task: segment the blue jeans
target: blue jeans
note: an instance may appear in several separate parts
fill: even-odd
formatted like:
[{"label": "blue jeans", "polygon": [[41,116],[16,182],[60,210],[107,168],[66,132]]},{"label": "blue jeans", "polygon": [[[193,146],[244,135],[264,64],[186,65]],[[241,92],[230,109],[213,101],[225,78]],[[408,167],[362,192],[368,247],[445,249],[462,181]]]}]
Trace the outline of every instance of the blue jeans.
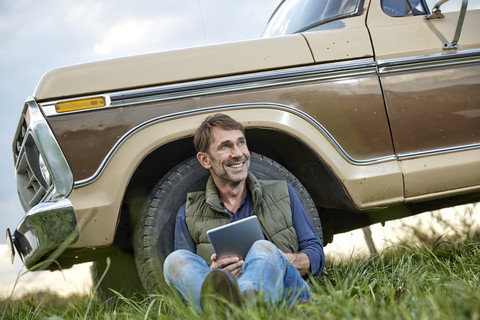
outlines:
[{"label": "blue jeans", "polygon": [[[237,281],[241,292],[248,290],[262,291],[265,295],[265,301],[267,305],[274,305],[284,300],[290,303],[302,298],[310,299],[309,289],[308,285],[296,269],[282,254],[275,245],[268,241],[264,240],[258,240],[251,248],[244,261],[242,272]],[[204,260],[199,256],[187,250],[181,250],[173,251],[164,262],[164,276],[167,283],[170,287],[175,289],[184,299],[201,311],[200,299],[201,287],[207,275],[211,272],[210,268]]]}]

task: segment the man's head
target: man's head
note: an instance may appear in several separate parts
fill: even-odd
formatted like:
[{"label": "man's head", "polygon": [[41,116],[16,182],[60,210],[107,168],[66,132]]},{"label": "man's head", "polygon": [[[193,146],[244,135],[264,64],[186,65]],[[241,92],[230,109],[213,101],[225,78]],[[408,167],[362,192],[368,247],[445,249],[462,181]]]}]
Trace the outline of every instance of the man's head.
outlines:
[{"label": "man's head", "polygon": [[197,152],[204,152],[208,153],[211,142],[211,129],[214,127],[218,127],[227,130],[240,130],[244,136],[244,129],[243,125],[229,116],[224,114],[219,113],[214,115],[207,117],[197,129],[194,138],[194,145]]},{"label": "man's head", "polygon": [[225,184],[234,185],[244,182],[247,176],[250,162],[250,155],[244,134],[244,130],[243,125],[226,115],[222,114],[217,114],[207,118],[200,126],[197,130],[194,137],[194,141],[197,152],[197,158],[202,166],[210,171],[215,182],[218,187]]}]

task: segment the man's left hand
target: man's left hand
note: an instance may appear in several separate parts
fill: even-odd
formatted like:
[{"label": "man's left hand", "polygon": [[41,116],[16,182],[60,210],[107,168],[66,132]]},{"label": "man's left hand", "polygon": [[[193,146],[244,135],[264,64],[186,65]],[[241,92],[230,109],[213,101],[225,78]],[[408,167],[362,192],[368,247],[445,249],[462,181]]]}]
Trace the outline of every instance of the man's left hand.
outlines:
[{"label": "man's left hand", "polygon": [[235,277],[239,277],[242,273],[243,260],[236,256],[228,256],[218,259],[216,254],[212,254],[211,258],[212,262],[210,268],[212,271],[218,269],[222,269],[228,271],[234,275]]},{"label": "man's left hand", "polygon": [[297,269],[302,276],[303,276],[307,275],[310,270],[310,262],[308,256],[304,253],[285,253],[281,251],[281,252],[286,259]]}]

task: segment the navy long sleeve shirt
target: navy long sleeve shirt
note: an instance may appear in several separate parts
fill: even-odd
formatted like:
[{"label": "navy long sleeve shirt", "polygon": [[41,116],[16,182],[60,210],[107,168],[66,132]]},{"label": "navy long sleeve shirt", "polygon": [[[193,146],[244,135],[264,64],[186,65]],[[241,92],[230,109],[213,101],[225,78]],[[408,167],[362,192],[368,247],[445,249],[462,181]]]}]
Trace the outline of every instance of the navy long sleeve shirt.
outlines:
[{"label": "navy long sleeve shirt", "polygon": [[[310,273],[315,276],[322,272],[325,259],[323,249],[323,245],[319,237],[311,223],[298,197],[292,187],[288,185],[293,226],[297,235],[299,247],[299,253],[304,253],[308,256],[310,263]],[[174,246],[175,250],[181,249],[185,249],[190,251],[196,253],[196,245],[191,237],[187,227],[185,213],[185,203],[179,210],[176,219]],[[253,199],[249,190],[243,200],[240,206],[235,214],[227,209],[222,202],[221,204],[224,209],[231,217],[233,222],[243,219],[251,215],[253,210]]]}]

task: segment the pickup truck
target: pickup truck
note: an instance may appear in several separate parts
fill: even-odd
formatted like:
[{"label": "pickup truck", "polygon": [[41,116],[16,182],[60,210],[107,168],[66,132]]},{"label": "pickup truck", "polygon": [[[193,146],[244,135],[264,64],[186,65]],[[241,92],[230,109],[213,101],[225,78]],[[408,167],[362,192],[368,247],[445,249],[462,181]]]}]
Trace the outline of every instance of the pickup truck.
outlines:
[{"label": "pickup truck", "polygon": [[6,230],[13,258],[16,252],[29,270],[67,268],[78,263],[93,261],[92,275],[101,290],[111,288],[122,293],[153,292],[165,288],[162,271],[163,260],[173,249],[175,217],[188,192],[203,189],[208,173],[196,162],[192,136],[201,121],[209,115],[222,112],[243,123],[252,157],[252,170],[259,178],[287,180],[295,189],[324,244],[331,242],[334,234],[435,209],[476,201],[480,198],[480,10],[467,10],[467,0],[458,1],[458,12],[441,13],[443,1],[429,8],[424,0],[326,0],[322,1],[284,0],[275,10],[261,39],[252,40],[136,56],[58,68],[42,76],[33,94],[25,102],[13,143],[13,153],[19,198],[26,213],[14,231]]}]

